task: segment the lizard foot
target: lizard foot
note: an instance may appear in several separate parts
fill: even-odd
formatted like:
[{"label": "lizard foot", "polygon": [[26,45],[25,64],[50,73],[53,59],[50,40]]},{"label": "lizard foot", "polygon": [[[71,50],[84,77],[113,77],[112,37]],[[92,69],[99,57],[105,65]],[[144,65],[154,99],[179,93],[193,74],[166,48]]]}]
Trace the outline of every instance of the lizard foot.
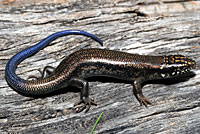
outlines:
[{"label": "lizard foot", "polygon": [[[82,100],[82,99],[78,102],[74,104],[74,107],[77,113],[78,113],[84,110],[85,108],[85,113],[88,112],[89,108],[90,110],[91,105],[95,105],[96,107],[97,103],[95,103],[93,99],[89,98],[84,99],[86,100]],[[82,105],[80,104],[85,103]]]},{"label": "lizard foot", "polygon": [[152,102],[147,99],[143,94],[136,94],[136,97],[140,104],[141,105],[145,105],[147,108],[148,104],[151,105],[152,105]]}]

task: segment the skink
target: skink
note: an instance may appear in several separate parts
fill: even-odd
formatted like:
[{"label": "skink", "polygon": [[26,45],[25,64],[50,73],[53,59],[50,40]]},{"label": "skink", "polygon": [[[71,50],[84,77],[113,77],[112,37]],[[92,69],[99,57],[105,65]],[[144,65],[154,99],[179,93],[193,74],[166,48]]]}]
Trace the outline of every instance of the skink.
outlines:
[{"label": "skink", "polygon": [[[89,85],[85,78],[100,76],[111,77],[115,78],[130,81],[132,82],[134,94],[139,102],[140,104],[144,104],[146,106],[152,103],[143,95],[141,85],[144,81],[156,79],[162,79],[176,77],[185,73],[189,71],[196,66],[195,61],[191,59],[181,55],[156,56],[144,55],[132,54],[113,50],[92,48],[93,49],[83,49],[75,52],[69,55],[55,68],[47,66],[44,70],[41,78],[37,78],[33,80],[25,80],[18,77],[15,72],[18,64],[25,59],[30,56],[36,53],[40,50],[48,45],[52,41],[59,37],[71,34],[79,34],[84,35],[90,37],[98,42],[102,45],[102,41],[95,36],[86,32],[77,30],[69,30],[65,31],[62,31],[49,36],[39,43],[25,50],[20,52],[14,56],[10,59],[6,66],[5,75],[7,82],[16,90],[24,94],[36,95],[40,95],[52,92],[59,89],[66,87],[69,85],[75,86],[81,89],[80,101],[74,105],[78,113],[79,112],[85,109],[86,113],[88,111],[91,105],[96,105],[93,99],[89,98]],[[46,73],[52,69],[54,70],[49,72],[51,73]]]}]

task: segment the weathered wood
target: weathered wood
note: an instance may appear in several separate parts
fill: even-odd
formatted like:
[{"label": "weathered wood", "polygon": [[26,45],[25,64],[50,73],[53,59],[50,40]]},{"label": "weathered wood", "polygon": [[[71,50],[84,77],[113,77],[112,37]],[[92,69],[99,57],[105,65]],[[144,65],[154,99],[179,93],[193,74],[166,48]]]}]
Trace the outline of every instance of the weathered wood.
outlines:
[{"label": "weathered wood", "polygon": [[[83,1],[69,0],[67,3],[41,4],[26,3],[23,5],[12,3],[14,5],[1,5],[0,14],[0,92],[0,133],[68,133],[81,134],[90,132],[99,114],[104,112],[95,132],[101,134],[112,133],[125,134],[142,133],[200,133],[200,83],[199,79],[200,75],[200,31],[200,13],[199,8],[200,2],[193,1],[183,2],[170,0],[160,1],[142,1],[138,2],[132,1],[101,1]],[[123,83],[119,81],[106,80],[90,81],[90,96],[95,99],[98,105],[91,108],[88,113],[75,113],[72,108],[74,103],[78,101],[79,97],[79,92],[72,87],[69,87],[64,91],[59,92],[55,95],[50,95],[44,98],[40,98],[34,99],[20,95],[11,89],[7,84],[4,77],[5,66],[7,62],[13,55],[22,50],[35,44],[52,33],[67,29],[77,29],[84,30],[96,35],[103,40],[104,44],[103,48],[119,50],[134,53],[149,55],[160,55],[179,54],[186,55],[196,60],[197,64],[197,68],[193,70],[196,75],[170,81],[166,80],[149,82],[144,85],[143,90],[144,94],[154,103],[147,108],[139,105],[132,92],[132,86],[128,83]],[[49,46],[38,53],[22,62],[17,69],[17,74],[25,80],[30,74],[39,75],[37,69],[43,68],[47,65],[51,65],[56,67],[63,58],[73,52],[80,49],[94,47],[100,48],[99,44],[88,38],[76,35],[59,38]],[[174,5],[182,6],[186,8],[174,8]]]}]

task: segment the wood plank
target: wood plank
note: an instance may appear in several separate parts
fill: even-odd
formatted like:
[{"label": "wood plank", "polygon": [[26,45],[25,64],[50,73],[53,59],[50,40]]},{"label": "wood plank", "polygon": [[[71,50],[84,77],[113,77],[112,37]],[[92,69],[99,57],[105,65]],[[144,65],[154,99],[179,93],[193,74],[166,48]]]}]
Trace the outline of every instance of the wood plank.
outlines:
[{"label": "wood plank", "polygon": [[[199,79],[200,75],[200,45],[200,30],[199,26],[200,20],[200,13],[197,1],[185,1],[186,10],[177,10],[174,5],[181,5],[183,2],[168,0],[159,2],[153,0],[149,3],[123,0],[113,1],[84,1],[68,0],[69,4],[63,3],[27,3],[24,5],[4,5],[0,10],[0,91],[0,133],[72,133],[81,134],[90,132],[99,114],[104,112],[95,132],[99,134],[115,133],[119,134],[124,133],[128,134],[139,133],[200,133],[200,83]],[[90,95],[98,104],[98,106],[93,106],[88,113],[75,113],[72,108],[74,103],[78,101],[79,97],[79,91],[74,91],[74,87],[69,87],[64,91],[59,92],[55,95],[34,99],[20,95],[8,86],[4,78],[4,73],[6,64],[11,57],[18,52],[37,43],[44,38],[53,33],[67,29],[78,29],[87,31],[97,36],[103,40],[104,46],[102,47],[91,39],[81,36],[74,35],[60,38],[55,41],[35,55],[25,60],[18,66],[17,73],[20,77],[25,79],[30,75],[39,75],[38,69],[50,65],[55,67],[61,62],[63,58],[71,53],[80,49],[95,48],[103,48],[147,55],[160,55],[181,54],[193,58],[197,63],[197,67],[192,71],[196,74],[177,79],[147,82],[142,89],[144,93],[154,104],[147,108],[139,105],[132,92],[132,86],[128,83],[106,79],[104,80],[93,80],[89,82],[90,86]],[[160,7],[161,12],[155,12],[155,6]],[[170,5],[174,8],[168,11],[164,8]]]}]

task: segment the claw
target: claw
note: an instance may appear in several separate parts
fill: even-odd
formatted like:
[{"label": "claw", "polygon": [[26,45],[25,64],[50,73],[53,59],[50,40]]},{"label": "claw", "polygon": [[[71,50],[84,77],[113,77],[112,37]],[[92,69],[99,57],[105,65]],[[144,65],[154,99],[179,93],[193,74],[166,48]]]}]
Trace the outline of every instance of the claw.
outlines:
[{"label": "claw", "polygon": [[[97,105],[97,103],[95,103],[93,99],[90,98],[88,99],[85,100],[87,101],[81,100],[78,102],[74,104],[74,107],[77,113],[78,113],[84,110],[85,108],[85,113],[88,112],[92,104],[93,105]],[[82,105],[80,104],[85,103]],[[82,106],[77,106],[80,105]]]},{"label": "claw", "polygon": [[75,108],[76,112],[77,113],[82,112],[86,107],[86,105],[81,105],[83,106],[79,106]]},{"label": "claw", "polygon": [[75,107],[81,104],[82,103],[84,103],[84,101],[82,100],[79,101],[74,104],[74,108]]},{"label": "claw", "polygon": [[141,94],[137,94],[136,97],[140,104],[141,105],[145,105],[145,107],[148,107],[148,103],[150,106],[152,103],[152,102],[148,100],[145,96]]}]

